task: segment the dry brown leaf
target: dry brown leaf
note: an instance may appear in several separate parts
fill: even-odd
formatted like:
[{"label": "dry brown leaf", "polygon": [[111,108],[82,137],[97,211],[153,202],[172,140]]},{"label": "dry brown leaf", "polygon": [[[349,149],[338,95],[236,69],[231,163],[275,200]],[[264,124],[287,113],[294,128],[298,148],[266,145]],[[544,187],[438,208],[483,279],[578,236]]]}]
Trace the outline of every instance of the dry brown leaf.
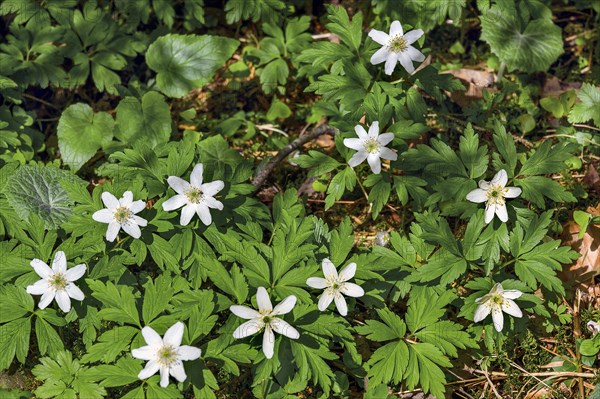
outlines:
[{"label": "dry brown leaf", "polygon": [[548,76],[545,80],[540,93],[541,97],[557,97],[566,91],[574,89],[578,89],[582,86],[580,82],[566,82],[560,81],[557,77],[553,76]]},{"label": "dry brown leaf", "polygon": [[593,190],[597,193],[600,194],[600,177],[596,169],[593,164],[590,164],[583,178],[583,181]]},{"label": "dry brown leaf", "polygon": [[463,108],[469,105],[474,101],[483,98],[483,89],[494,91],[497,90],[493,87],[496,75],[491,72],[462,68],[464,69],[449,70],[442,72],[451,74],[466,83],[467,89],[466,91],[458,91],[451,93],[449,93],[451,98]]},{"label": "dry brown leaf", "polygon": [[[570,285],[574,288],[578,288],[588,295],[590,300],[596,299],[600,303],[600,287],[594,283],[594,277],[600,274],[600,226],[594,225],[589,225],[581,240],[578,236],[581,228],[574,221],[570,221],[563,226],[563,240],[564,244],[571,246],[574,250],[580,253],[581,257],[577,259],[575,263],[567,267],[565,266],[560,274],[561,279]],[[588,207],[587,212],[595,216],[600,215],[600,203],[597,208]]]}]

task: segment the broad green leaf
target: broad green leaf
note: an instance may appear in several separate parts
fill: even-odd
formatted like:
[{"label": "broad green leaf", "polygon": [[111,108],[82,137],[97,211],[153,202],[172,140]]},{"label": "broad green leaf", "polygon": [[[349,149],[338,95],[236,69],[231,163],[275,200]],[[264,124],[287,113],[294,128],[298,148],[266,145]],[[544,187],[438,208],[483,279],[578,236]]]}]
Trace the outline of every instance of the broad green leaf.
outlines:
[{"label": "broad green leaf", "polygon": [[3,190],[10,204],[23,220],[27,220],[31,214],[37,215],[44,223],[46,229],[57,229],[71,216],[73,202],[69,199],[66,191],[60,184],[64,181],[70,181],[84,184],[79,178],[66,171],[49,166],[31,166],[27,165],[20,167],[17,171],[9,180]]},{"label": "broad green leaf", "polygon": [[563,52],[562,30],[549,19],[545,18],[536,19],[529,22],[523,31],[516,22],[516,15],[503,11],[496,6],[485,13],[481,18],[482,33],[481,38],[489,44],[493,53],[497,55],[501,61],[505,62],[511,71],[517,69],[528,73],[546,71],[550,66]]},{"label": "broad green leaf", "polygon": [[169,107],[161,94],[154,92],[148,92],[142,97],[141,102],[136,97],[125,97],[119,103],[116,110],[117,114],[116,118],[117,128],[114,135],[125,144],[132,145],[140,140],[152,148],[160,144],[166,143],[169,139],[171,131],[171,119]]},{"label": "broad green leaf", "polygon": [[157,83],[161,91],[169,97],[182,97],[192,89],[197,88],[210,81],[217,69],[221,67],[232,55],[240,43],[237,40],[223,37],[204,35],[186,35],[168,34],[157,39],[149,47],[146,54],[146,61],[149,67],[157,73]]},{"label": "broad green leaf", "polygon": [[61,115],[57,128],[58,143],[62,158],[64,163],[68,165],[72,170],[77,171],[89,160],[95,155],[98,150],[109,143],[113,137],[114,120],[108,113],[104,112],[94,113],[90,106],[82,103],[78,103],[69,106]]},{"label": "broad green leaf", "polygon": [[600,88],[589,83],[583,83],[581,88],[577,93],[577,97],[582,102],[575,105],[569,114],[568,120],[572,123],[584,123],[591,119],[592,119],[596,127],[600,127]]}]

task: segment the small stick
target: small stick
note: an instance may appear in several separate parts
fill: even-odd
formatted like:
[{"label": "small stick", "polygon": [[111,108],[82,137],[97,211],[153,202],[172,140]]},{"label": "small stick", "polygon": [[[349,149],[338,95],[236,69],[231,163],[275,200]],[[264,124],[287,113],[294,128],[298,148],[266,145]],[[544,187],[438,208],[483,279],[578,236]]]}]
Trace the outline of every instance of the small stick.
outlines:
[{"label": "small stick", "polygon": [[334,129],[323,123],[322,125],[318,126],[309,133],[299,137],[279,151],[257,175],[252,183],[256,188],[257,191],[265,182],[270,174],[276,166],[282,160],[295,150],[299,148],[306,143],[324,134],[334,135]]}]

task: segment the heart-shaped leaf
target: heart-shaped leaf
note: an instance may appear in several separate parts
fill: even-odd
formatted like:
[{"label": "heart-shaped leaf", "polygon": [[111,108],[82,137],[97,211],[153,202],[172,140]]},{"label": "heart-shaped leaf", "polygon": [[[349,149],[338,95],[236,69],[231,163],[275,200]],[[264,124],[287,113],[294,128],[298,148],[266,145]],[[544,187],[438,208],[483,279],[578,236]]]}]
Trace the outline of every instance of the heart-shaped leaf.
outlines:
[{"label": "heart-shaped leaf", "polygon": [[239,45],[239,41],[223,37],[204,35],[184,35],[171,34],[160,37],[149,46],[146,55],[146,61],[149,67],[157,73],[156,79],[159,88],[166,95],[172,97],[182,97],[192,89],[200,86],[211,80],[216,70],[228,60]]}]

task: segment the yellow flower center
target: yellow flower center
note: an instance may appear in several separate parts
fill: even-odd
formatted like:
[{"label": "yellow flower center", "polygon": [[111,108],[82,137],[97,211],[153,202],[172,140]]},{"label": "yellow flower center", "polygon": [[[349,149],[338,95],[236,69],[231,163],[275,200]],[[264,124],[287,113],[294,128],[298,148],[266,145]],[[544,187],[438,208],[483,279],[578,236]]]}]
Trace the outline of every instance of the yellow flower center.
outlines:
[{"label": "yellow flower center", "polygon": [[53,289],[58,291],[59,290],[64,290],[68,282],[62,273],[56,273],[52,275],[51,275],[49,279],[49,282]]},{"label": "yellow flower center", "polygon": [[198,188],[192,186],[187,190],[185,194],[189,202],[196,204],[200,203],[203,199],[203,195],[202,191]]},{"label": "yellow flower center", "polygon": [[504,300],[502,296],[498,294],[497,294],[493,296],[492,301],[494,303],[497,305],[502,306],[504,302]]},{"label": "yellow flower center", "polygon": [[372,138],[368,138],[364,143],[364,148],[367,153],[371,154],[375,154],[379,152],[380,150],[380,145],[379,143],[376,139]]},{"label": "yellow flower center", "polygon": [[159,363],[165,366],[170,366],[177,362],[178,356],[178,352],[172,345],[166,345],[159,349],[157,355],[157,359]]},{"label": "yellow flower center", "polygon": [[389,51],[396,53],[400,53],[406,50],[408,46],[408,44],[404,36],[400,35],[396,35],[389,40],[388,47]]},{"label": "yellow flower center", "polygon": [[124,224],[128,222],[132,217],[133,215],[132,211],[128,208],[123,206],[121,206],[114,211],[114,219],[119,223]]},{"label": "yellow flower center", "polygon": [[490,187],[487,191],[487,203],[490,204],[500,205],[504,205],[505,201],[504,196],[507,193],[508,189],[503,187],[499,185],[495,185]]}]

